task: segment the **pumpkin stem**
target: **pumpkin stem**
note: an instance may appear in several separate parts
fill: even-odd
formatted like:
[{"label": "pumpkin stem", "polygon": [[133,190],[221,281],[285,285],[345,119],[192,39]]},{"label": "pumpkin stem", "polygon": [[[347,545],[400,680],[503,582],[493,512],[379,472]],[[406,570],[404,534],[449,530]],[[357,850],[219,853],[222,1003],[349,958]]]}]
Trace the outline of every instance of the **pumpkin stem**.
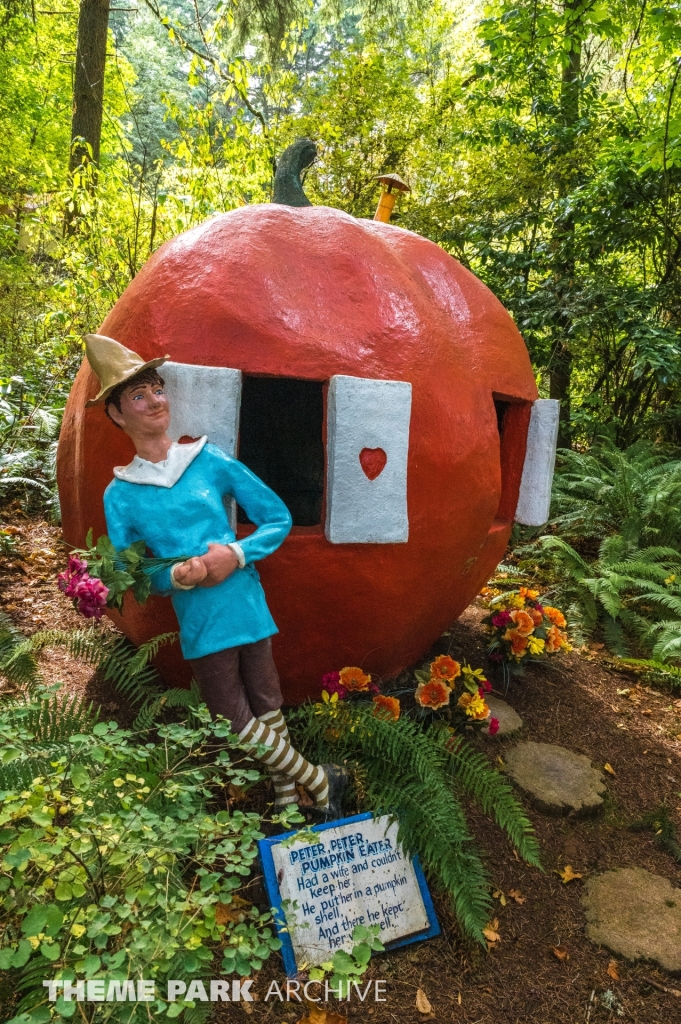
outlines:
[{"label": "pumpkin stem", "polygon": [[279,204],[295,207],[303,207],[312,205],[304,192],[300,177],[303,170],[312,164],[317,154],[316,146],[312,140],[304,138],[298,140],[287,148],[282,155],[276,167],[274,183],[274,191],[273,202]]}]

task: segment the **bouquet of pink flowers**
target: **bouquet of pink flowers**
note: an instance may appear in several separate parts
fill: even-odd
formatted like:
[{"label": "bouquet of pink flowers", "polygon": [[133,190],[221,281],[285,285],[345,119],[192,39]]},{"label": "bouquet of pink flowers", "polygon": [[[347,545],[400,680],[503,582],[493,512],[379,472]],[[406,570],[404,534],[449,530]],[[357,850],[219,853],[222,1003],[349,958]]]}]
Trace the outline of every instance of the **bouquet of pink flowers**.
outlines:
[{"label": "bouquet of pink flowers", "polygon": [[65,595],[73,600],[74,605],[79,612],[87,618],[101,619],[109,594],[109,589],[97,578],[91,576],[88,572],[88,562],[73,554],[69,556],[67,570],[58,576],[58,587]]},{"label": "bouquet of pink flowers", "polygon": [[114,607],[122,612],[125,593],[132,589],[136,602],[144,604],[150,593],[152,577],[155,572],[185,560],[184,556],[169,558],[146,557],[146,542],[140,540],[118,553],[108,537],[102,534],[94,547],[91,529],[86,537],[86,549],[74,549],[69,558],[67,569],[57,577],[59,589],[68,597],[72,599],[76,610],[86,617],[100,619],[106,606]]}]

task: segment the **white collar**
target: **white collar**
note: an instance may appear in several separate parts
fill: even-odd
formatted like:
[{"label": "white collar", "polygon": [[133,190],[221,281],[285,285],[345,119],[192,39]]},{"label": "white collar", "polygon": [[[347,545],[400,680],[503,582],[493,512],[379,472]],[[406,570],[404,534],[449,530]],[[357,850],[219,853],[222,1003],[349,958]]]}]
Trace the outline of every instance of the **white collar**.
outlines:
[{"label": "white collar", "polygon": [[129,483],[150,485],[171,488],[180,478],[188,467],[200,453],[207,441],[207,435],[196,441],[188,444],[181,444],[173,442],[164,461],[154,463],[136,456],[128,466],[114,467],[113,472],[115,477]]}]

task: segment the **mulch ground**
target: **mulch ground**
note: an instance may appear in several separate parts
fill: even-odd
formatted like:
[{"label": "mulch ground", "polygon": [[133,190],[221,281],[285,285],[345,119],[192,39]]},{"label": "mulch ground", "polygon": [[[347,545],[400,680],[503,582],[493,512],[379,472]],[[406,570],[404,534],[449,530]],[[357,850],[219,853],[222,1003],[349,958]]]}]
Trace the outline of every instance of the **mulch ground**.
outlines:
[{"label": "mulch ground", "polygon": [[[609,763],[615,774],[607,776],[608,792],[602,814],[590,819],[549,818],[528,808],[543,850],[544,872],[521,863],[498,828],[481,813],[471,809],[470,819],[497,895],[494,912],[501,941],[487,952],[462,939],[443,896],[433,893],[443,933],[439,938],[374,957],[366,978],[386,979],[386,1002],[360,1005],[357,1000],[333,1007],[350,1021],[409,1024],[426,1020],[472,1024],[595,1024],[615,1019],[646,1024],[681,1022],[681,997],[664,991],[681,989],[681,982],[651,964],[627,962],[589,943],[584,934],[585,918],[580,902],[586,878],[609,868],[639,866],[665,876],[681,887],[681,865],[657,846],[654,832],[632,832],[628,825],[665,802],[681,832],[681,703],[667,693],[637,689],[630,697],[617,691],[635,686],[633,677],[614,670],[598,648],[559,656],[554,661],[530,667],[525,677],[513,683],[506,699],[524,719],[524,738],[559,744],[590,757],[597,768]],[[46,628],[78,628],[84,623],[55,588],[56,573],[66,560],[57,527],[22,517],[17,509],[1,520],[17,527],[18,555],[4,558],[0,567],[0,607],[27,633]],[[129,718],[129,711],[89,668],[56,649],[48,649],[43,660],[44,676],[103,705],[105,714]],[[473,605],[438,643],[432,653],[448,652],[475,665],[484,665],[485,638],[480,626],[481,609]],[[299,1021],[308,1012],[299,1003],[261,1002],[217,1005],[212,1019],[222,1024],[240,1021]],[[262,997],[273,979],[286,984],[280,961],[273,956],[253,984]],[[517,740],[482,739],[477,741],[494,761]],[[426,1016],[415,1007],[419,987],[431,1003],[433,1012]],[[569,864],[583,878],[564,884],[558,873]],[[265,910],[268,903],[258,882],[250,892]],[[524,903],[508,895],[513,890]]]}]

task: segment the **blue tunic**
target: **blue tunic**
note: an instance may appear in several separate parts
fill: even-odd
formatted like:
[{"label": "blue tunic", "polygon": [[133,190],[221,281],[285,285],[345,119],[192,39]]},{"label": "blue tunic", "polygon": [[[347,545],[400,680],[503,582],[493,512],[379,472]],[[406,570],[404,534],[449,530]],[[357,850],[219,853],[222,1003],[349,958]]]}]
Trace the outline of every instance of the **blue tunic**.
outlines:
[{"label": "blue tunic", "polygon": [[244,465],[215,446],[207,443],[172,487],[134,483],[115,478],[105,490],[104,505],[108,534],[117,551],[143,539],[156,557],[188,557],[207,553],[209,543],[227,544],[235,541],[223,499],[228,496],[234,497],[258,529],[239,541],[247,563],[244,568],[238,568],[221,584],[184,591],[171,588],[170,567],[152,575],[152,591],[165,596],[170,595],[179,623],[182,652],[186,659],[198,658],[224,649],[258,641],[278,632],[253,563],[276,550],[291,530],[291,516],[282,500]]}]

